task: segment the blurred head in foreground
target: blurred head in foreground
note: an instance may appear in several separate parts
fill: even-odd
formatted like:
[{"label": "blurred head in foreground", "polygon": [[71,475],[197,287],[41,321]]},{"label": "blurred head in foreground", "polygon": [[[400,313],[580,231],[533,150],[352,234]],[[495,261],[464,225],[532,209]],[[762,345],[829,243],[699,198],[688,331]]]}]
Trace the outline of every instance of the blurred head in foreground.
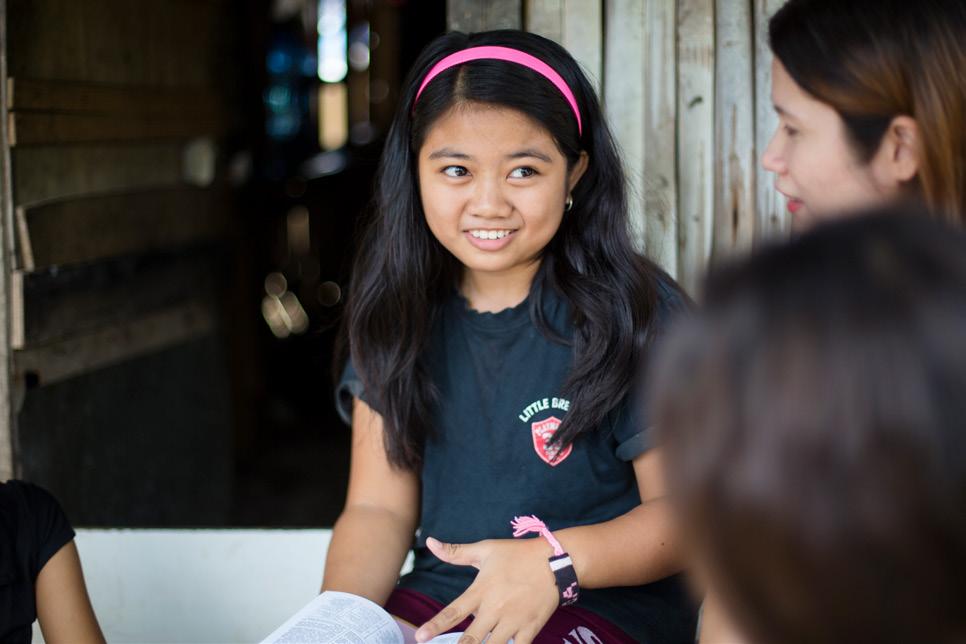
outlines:
[{"label": "blurred head in foreground", "polygon": [[668,483],[699,575],[717,595],[732,622],[752,641],[761,644],[888,642],[941,644],[966,641],[966,237],[934,219],[894,208],[818,227],[789,245],[771,248],[710,276],[705,308],[669,338],[652,382],[652,408],[667,454]]}]

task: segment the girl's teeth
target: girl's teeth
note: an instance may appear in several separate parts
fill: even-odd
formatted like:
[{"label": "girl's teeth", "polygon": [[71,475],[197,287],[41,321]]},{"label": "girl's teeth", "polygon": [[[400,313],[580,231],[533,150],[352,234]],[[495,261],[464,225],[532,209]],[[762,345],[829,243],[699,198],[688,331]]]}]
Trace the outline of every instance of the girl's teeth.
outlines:
[{"label": "girl's teeth", "polygon": [[486,230],[472,230],[471,235],[476,238],[492,240],[501,239],[508,235],[510,231],[502,230],[504,231]]}]

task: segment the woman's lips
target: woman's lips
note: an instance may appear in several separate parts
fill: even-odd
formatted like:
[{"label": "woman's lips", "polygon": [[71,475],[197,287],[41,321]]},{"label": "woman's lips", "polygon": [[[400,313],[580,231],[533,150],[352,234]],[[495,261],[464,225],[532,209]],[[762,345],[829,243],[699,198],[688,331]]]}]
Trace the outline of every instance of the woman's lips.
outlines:
[{"label": "woman's lips", "polygon": [[794,215],[795,214],[804,207],[803,202],[797,199],[793,198],[788,198],[787,204],[787,208],[790,213]]}]

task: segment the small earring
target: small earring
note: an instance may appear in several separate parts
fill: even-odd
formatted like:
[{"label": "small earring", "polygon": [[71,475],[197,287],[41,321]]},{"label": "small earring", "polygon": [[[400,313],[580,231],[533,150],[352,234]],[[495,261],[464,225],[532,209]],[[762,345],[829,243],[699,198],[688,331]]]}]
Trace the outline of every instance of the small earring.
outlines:
[{"label": "small earring", "polygon": [[568,196],[565,202],[565,212],[569,212],[572,209],[573,205],[573,199],[572,195],[568,195]]}]

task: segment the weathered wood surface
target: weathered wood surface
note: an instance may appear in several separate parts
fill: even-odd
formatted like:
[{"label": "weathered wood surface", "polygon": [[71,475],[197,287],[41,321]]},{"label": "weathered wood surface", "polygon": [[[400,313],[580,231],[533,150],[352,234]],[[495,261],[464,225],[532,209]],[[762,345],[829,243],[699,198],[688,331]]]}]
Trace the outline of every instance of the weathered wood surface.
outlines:
[{"label": "weathered wood surface", "polygon": [[225,52],[224,42],[230,35],[224,25],[233,10],[229,2],[170,0],[159,2],[138,2],[136,11],[128,0],[8,0],[9,75],[13,77],[38,78],[106,83],[172,86],[208,86],[217,84],[228,61],[220,57]]},{"label": "weathered wood surface", "polygon": [[599,95],[601,94],[603,73],[602,69],[604,48],[603,43],[603,8],[601,0],[563,0],[563,8],[562,43],[580,64]]},{"label": "weathered wood surface", "polygon": [[51,384],[104,367],[190,341],[208,334],[214,330],[216,317],[212,304],[206,300],[181,305],[142,317],[103,327],[91,333],[13,352],[15,372],[18,378],[29,379],[37,385]]},{"label": "weathered wood surface", "polygon": [[152,253],[226,236],[228,225],[224,194],[213,190],[186,187],[130,193],[115,194],[52,202],[17,209],[18,237],[22,269],[30,271],[45,267],[95,261],[117,256],[144,253]]},{"label": "weathered wood surface", "polygon": [[[11,256],[14,236],[13,225],[12,175],[9,143],[5,126],[0,128],[0,480],[5,481],[18,475],[13,449],[16,421],[14,399],[20,396],[15,394],[13,385],[10,340],[10,272],[13,262]],[[6,1],[0,0],[0,125],[5,124],[7,120],[8,33],[8,9]]]},{"label": "weathered wood surface", "polygon": [[5,102],[11,111],[51,111],[61,113],[72,113],[162,115],[180,114],[186,117],[214,117],[224,110],[217,95],[209,89],[201,88],[165,87],[142,85],[122,85],[23,78],[19,77],[7,79],[7,97]]},{"label": "weathered wood surface", "polygon": [[177,185],[183,179],[183,147],[179,142],[130,145],[42,146],[32,146],[14,149],[12,162],[14,174],[13,190],[16,206],[94,193],[116,191],[127,191]]},{"label": "weathered wood surface", "polygon": [[787,210],[785,201],[775,189],[773,175],[762,168],[760,160],[772,135],[777,127],[778,121],[771,101],[771,67],[772,57],[767,38],[767,23],[771,16],[783,5],[785,0],[754,0],[755,20],[755,124],[757,188],[756,203],[756,240],[763,240],[779,239],[787,235],[790,228],[790,216]]},{"label": "weathered wood surface", "polygon": [[677,125],[678,143],[679,212],[678,225],[678,279],[688,292],[695,294],[703,277],[711,250],[714,196],[714,0],[680,0],[678,7],[678,117]]},{"label": "weathered wood surface", "polygon": [[447,0],[447,18],[449,30],[468,32],[476,32],[495,29],[522,29],[522,0]]},{"label": "weathered wood surface", "polygon": [[754,238],[756,191],[756,168],[754,122],[753,22],[749,3],[738,3],[731,0],[716,0],[715,105],[716,152],[715,171],[715,196],[713,257],[725,257],[750,250]]},{"label": "weathered wood surface", "polygon": [[650,0],[646,5],[644,23],[647,29],[644,76],[645,80],[645,132],[644,181],[645,248],[649,256],[663,266],[674,277],[677,273],[677,260],[678,198],[676,156],[677,78],[676,55],[677,33],[675,0]]},{"label": "weathered wood surface", "polygon": [[628,180],[628,197],[632,237],[637,249],[644,250],[646,233],[644,201],[645,115],[644,97],[645,79],[644,63],[646,35],[644,5],[638,0],[611,0],[605,4],[607,37],[604,41],[603,97],[607,118],[621,148]]},{"label": "weathered wood surface", "polygon": [[11,282],[11,344],[14,349],[24,349],[90,333],[102,327],[138,318],[192,299],[217,299],[217,291],[224,276],[217,266],[216,255],[201,247],[197,252],[175,256],[171,254],[129,257],[110,261],[33,271],[14,270]]}]

